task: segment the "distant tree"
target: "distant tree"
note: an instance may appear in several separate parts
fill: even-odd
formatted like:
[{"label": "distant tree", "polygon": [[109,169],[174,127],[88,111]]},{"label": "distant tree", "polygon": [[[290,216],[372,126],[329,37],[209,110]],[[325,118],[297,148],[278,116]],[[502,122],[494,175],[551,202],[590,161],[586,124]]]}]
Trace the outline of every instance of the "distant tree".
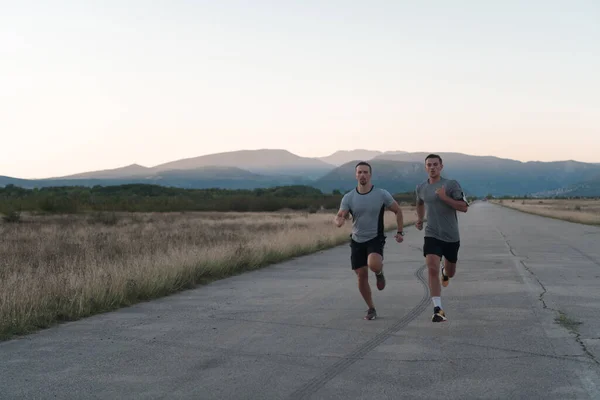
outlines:
[{"label": "distant tree", "polygon": [[38,189],[25,189],[11,185],[0,189],[0,209],[13,209],[17,205],[24,211],[40,211],[48,213],[105,212],[129,211],[136,212],[201,211],[274,211],[286,208],[300,210],[334,209],[339,206],[341,191],[334,194],[325,194],[321,191],[310,186],[295,185],[249,190],[237,189],[233,190],[216,188],[206,189],[189,189],[166,187],[150,184],[126,184],[128,185],[83,187],[46,187]]}]

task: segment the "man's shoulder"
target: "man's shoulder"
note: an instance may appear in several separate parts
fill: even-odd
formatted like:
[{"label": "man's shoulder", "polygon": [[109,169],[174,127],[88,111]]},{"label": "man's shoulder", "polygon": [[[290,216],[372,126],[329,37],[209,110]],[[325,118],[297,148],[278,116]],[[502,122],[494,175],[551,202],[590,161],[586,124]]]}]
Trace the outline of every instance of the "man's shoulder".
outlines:
[{"label": "man's shoulder", "polygon": [[379,198],[382,201],[387,205],[391,204],[395,199],[394,198],[390,191],[384,188],[378,188]]},{"label": "man's shoulder", "polygon": [[343,199],[348,200],[349,200],[354,197],[355,193],[356,193],[356,189],[353,189],[348,191],[343,195]]},{"label": "man's shoulder", "polygon": [[429,184],[429,183],[428,179],[426,179],[421,182],[417,184],[416,189],[416,190],[420,190],[421,189],[427,185]]},{"label": "man's shoulder", "polygon": [[391,194],[387,189],[379,187],[374,187],[374,191],[380,192],[379,193],[384,195]]},{"label": "man's shoulder", "polygon": [[445,186],[453,186],[460,187],[458,180],[449,178],[442,178],[442,182],[443,182]]}]

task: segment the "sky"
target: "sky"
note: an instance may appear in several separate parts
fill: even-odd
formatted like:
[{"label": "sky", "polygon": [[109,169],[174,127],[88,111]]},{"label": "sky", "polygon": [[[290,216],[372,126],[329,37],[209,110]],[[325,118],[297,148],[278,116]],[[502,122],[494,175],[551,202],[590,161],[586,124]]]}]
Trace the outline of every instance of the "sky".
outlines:
[{"label": "sky", "polygon": [[600,163],[600,1],[421,1],[235,1],[140,1],[0,1],[0,146],[0,175],[24,178],[46,178],[93,170],[115,168],[135,163],[149,167],[178,159],[241,149],[285,149],[304,157],[316,157],[351,149],[458,152],[476,155],[492,155],[524,161],[574,160]]}]

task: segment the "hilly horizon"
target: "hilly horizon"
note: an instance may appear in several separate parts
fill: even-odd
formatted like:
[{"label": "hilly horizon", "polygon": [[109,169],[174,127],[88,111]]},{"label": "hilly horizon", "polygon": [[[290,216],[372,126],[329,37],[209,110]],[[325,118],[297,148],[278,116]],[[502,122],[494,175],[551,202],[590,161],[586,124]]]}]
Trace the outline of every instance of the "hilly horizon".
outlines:
[{"label": "hilly horizon", "polygon": [[340,150],[333,153],[327,156],[323,157],[319,157],[319,159],[325,162],[336,166],[340,166],[348,162],[355,160],[368,160],[372,159],[377,156],[383,154],[383,152],[375,150],[353,149],[355,150]]},{"label": "hilly horizon", "polygon": [[63,178],[31,180],[0,176],[0,186],[5,186],[11,184],[28,189],[57,186],[113,186],[133,183],[150,184],[157,184],[162,186],[195,189],[221,188],[228,189],[250,189],[292,185],[310,185],[312,181],[298,176],[288,175],[271,176],[258,174],[236,167],[217,167],[209,166],[186,170],[168,170],[151,174],[123,177],[100,178],[88,177],[82,177],[74,179]]},{"label": "hilly horizon", "polygon": [[587,180],[554,190],[544,191],[532,194],[535,197],[553,197],[557,196],[566,197],[600,197],[600,175],[599,175]]},{"label": "hilly horizon", "polygon": [[196,157],[178,160],[158,165],[151,169],[155,171],[176,170],[182,170],[208,166],[239,167],[252,172],[264,174],[286,175],[298,173],[301,174],[307,174],[314,177],[324,174],[334,166],[316,158],[302,157],[282,149],[261,149],[259,150],[243,150],[228,152],[217,153]]},{"label": "hilly horizon", "polygon": [[276,175],[285,175],[291,172],[298,171],[325,172],[330,170],[334,166],[318,159],[298,156],[286,150],[278,149],[262,149],[258,150],[243,150],[210,154],[196,157],[181,159],[149,167],[133,164],[123,167],[112,169],[85,172],[77,174],[57,177],[51,179],[78,179],[126,177],[150,174],[171,170],[188,170],[206,167],[239,167],[252,172],[262,173],[271,172],[275,168],[279,169]]},{"label": "hilly horizon", "polygon": [[139,176],[151,173],[152,168],[145,167],[134,163],[124,167],[86,172],[63,176],[48,178],[43,179],[108,179],[128,177]]},{"label": "hilly horizon", "polygon": [[[133,164],[118,168],[86,172],[60,177],[30,180],[0,176],[0,185],[13,184],[28,188],[61,185],[67,186],[80,185],[118,185],[128,183],[148,183],[185,188],[202,188],[217,187],[227,189],[248,189],[300,184],[314,187],[326,192],[334,190],[345,190],[356,184],[353,168],[357,161],[370,161],[373,166],[373,182],[383,187],[389,187],[390,191],[401,192],[414,189],[414,185],[425,178],[424,159],[428,152],[382,151],[358,149],[347,151],[337,151],[328,156],[318,158],[302,157],[281,149],[261,149],[218,153],[172,161],[151,167]],[[572,186],[586,182],[586,193],[600,196],[600,190],[593,183],[596,176],[600,176],[600,164],[574,161],[554,161],[550,162],[532,161],[525,162],[493,156],[477,156],[454,152],[436,152],[443,158],[444,164],[443,176],[458,180],[469,193],[476,196],[495,195],[528,195],[544,192],[573,192]]]},{"label": "hilly horizon", "polygon": [[[383,188],[393,193],[401,193],[414,191],[416,185],[427,178],[425,171],[420,163],[410,162],[401,162],[390,160],[379,160],[375,159],[368,161],[372,168],[373,177],[372,181],[375,186]],[[313,186],[325,192],[330,192],[334,190],[338,190],[342,192],[346,192],[356,187],[355,168],[356,163],[361,160],[353,160],[342,165],[316,181]]]}]

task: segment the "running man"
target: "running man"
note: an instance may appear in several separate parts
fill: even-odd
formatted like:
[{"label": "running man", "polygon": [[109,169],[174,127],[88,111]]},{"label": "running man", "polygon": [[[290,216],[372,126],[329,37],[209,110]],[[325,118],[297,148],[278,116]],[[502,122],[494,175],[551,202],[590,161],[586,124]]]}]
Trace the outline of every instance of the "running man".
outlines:
[{"label": "running man", "polygon": [[375,273],[378,289],[382,291],[387,283],[382,270],[383,266],[383,251],[386,239],[384,232],[384,214],[386,209],[395,213],[397,222],[397,233],[394,237],[398,243],[403,242],[403,214],[398,204],[389,192],[383,189],[377,188],[371,183],[372,169],[369,163],[362,161],[355,166],[355,173],[358,184],[356,188],[346,193],[342,198],[340,208],[335,218],[335,223],[339,228],[344,224],[347,217],[351,215],[353,219],[353,225],[350,244],[351,250],[351,266],[358,278],[358,288],[368,307],[365,319],[372,320],[376,318],[377,314],[372,298],[370,286],[368,281],[369,269]]},{"label": "running man", "polygon": [[441,177],[443,166],[441,157],[436,154],[429,154],[425,160],[425,168],[430,178],[416,186],[417,219],[416,228],[422,231],[425,208],[427,209],[427,226],[425,230],[423,252],[429,272],[428,277],[430,290],[434,307],[433,322],[442,322],[447,320],[441,304],[440,268],[442,256],[445,260],[441,268],[442,280],[442,286],[447,287],[450,279],[455,275],[460,241],[457,211],[467,212],[469,204],[459,183],[455,180],[451,180]]}]

